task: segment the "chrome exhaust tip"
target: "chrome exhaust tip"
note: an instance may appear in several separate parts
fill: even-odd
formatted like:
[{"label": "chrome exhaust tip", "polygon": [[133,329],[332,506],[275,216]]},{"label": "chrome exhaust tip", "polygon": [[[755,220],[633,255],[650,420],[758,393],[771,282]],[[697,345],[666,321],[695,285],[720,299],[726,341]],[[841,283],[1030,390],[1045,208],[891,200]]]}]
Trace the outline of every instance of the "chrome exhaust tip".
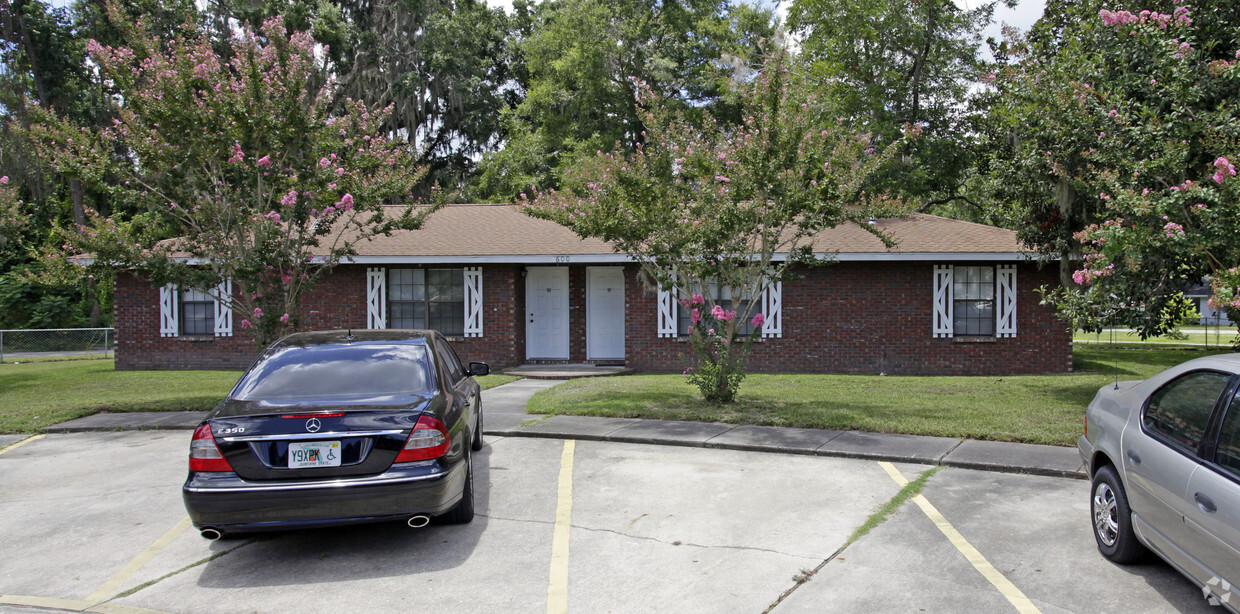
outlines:
[{"label": "chrome exhaust tip", "polygon": [[413,515],[407,521],[407,525],[412,528],[420,528],[425,526],[430,523],[430,518],[425,515]]},{"label": "chrome exhaust tip", "polygon": [[213,528],[205,528],[200,531],[201,537],[213,541],[220,539],[222,537],[222,533],[218,530]]}]

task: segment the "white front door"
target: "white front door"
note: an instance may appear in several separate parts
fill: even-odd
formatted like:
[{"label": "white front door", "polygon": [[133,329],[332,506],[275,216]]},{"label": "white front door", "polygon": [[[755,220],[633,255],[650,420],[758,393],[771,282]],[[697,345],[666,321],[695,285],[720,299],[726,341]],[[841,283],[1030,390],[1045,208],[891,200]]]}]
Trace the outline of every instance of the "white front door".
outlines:
[{"label": "white front door", "polygon": [[544,359],[565,360],[569,358],[569,320],[568,267],[533,267],[528,270],[526,280],[526,339],[527,359]]},{"label": "white front door", "polygon": [[625,359],[625,312],[624,271],[622,267],[588,267],[587,272],[587,358],[595,360],[608,360]]}]

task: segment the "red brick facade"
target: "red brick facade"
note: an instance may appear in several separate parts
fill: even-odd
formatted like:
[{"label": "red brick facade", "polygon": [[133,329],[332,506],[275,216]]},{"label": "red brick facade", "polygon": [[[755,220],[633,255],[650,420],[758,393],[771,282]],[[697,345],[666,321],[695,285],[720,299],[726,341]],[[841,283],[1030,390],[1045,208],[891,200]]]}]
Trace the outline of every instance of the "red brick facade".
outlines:
[{"label": "red brick facade", "polygon": [[[1024,262],[1017,267],[1017,335],[1013,338],[935,338],[931,335],[933,262],[843,262],[806,271],[804,279],[783,284],[783,336],[764,340],[751,351],[749,371],[932,375],[996,375],[1066,372],[1072,370],[1071,337],[1066,325],[1055,318],[1051,308],[1040,305],[1036,287],[1058,283],[1054,271]],[[119,275],[116,282],[117,369],[244,368],[258,353],[235,321],[236,337],[160,337],[159,290],[133,275]],[[525,362],[525,265],[483,265],[484,337],[453,339],[453,344],[464,361],[483,360],[498,369]],[[642,372],[680,372],[690,351],[684,340],[657,337],[657,299],[639,283],[635,265],[626,267],[626,365]],[[304,329],[366,328],[366,266],[346,264],[324,279],[303,304],[302,320]],[[569,362],[586,362],[586,266],[576,264],[569,267]]]}]

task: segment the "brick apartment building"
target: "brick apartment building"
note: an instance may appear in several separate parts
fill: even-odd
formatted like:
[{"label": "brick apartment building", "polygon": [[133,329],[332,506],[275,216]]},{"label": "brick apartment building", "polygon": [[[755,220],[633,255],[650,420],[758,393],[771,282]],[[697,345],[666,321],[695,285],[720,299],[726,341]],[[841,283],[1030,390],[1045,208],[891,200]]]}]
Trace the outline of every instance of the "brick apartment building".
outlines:
[{"label": "brick apartment building", "polygon": [[[529,217],[508,205],[450,205],[432,215],[422,229],[381,237],[359,248],[359,255],[324,278],[302,304],[303,329],[434,328],[451,337],[463,360],[483,360],[498,368],[533,362],[623,364],[639,371],[664,372],[683,370],[688,322],[676,301],[677,290],[643,288],[636,265],[601,241],[581,239],[557,224]],[[1039,268],[1008,230],[921,214],[876,221],[900,242],[893,250],[852,223],[824,231],[815,239],[815,251],[833,256],[834,263],[801,271],[803,278],[773,285],[754,297],[767,319],[748,361],[749,371],[935,375],[993,375],[1065,372],[1071,369],[1071,334],[1049,307],[1041,305],[1036,288],[1058,284],[1055,270]],[[245,368],[259,351],[232,323],[232,313],[203,293],[172,287],[155,287],[134,274],[120,274],[115,282],[116,362],[117,369]]]}]

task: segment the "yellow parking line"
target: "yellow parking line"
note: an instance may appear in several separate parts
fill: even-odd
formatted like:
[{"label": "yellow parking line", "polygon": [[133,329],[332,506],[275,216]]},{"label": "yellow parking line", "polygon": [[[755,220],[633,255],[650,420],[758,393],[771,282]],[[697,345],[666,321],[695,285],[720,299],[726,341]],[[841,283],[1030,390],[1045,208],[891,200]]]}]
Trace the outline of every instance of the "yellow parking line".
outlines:
[{"label": "yellow parking line", "polygon": [[80,611],[91,604],[81,600],[73,600],[44,597],[0,594],[0,604],[7,605],[13,605],[65,610]]},{"label": "yellow parking line", "polygon": [[148,547],[85,599],[91,605],[98,604],[114,594],[120,586],[160,552],[189,527],[191,523],[189,517],[185,517]]},{"label": "yellow parking line", "polygon": [[572,477],[575,440],[566,440],[563,448],[558,485],[558,497],[552,547],[546,610],[548,614],[559,614],[567,612],[569,547],[572,500]]},{"label": "yellow parking line", "polygon": [[45,434],[39,434],[27,438],[0,449],[0,454],[3,454],[31,442],[45,437]]},{"label": "yellow parking line", "polygon": [[[924,513],[974,567],[980,573],[1021,613],[1040,614],[1040,610],[1005,576],[990,564],[978,550],[969,543],[923,495],[919,494],[912,499]],[[880,465],[901,488],[909,481],[889,462],[879,462]]]},{"label": "yellow parking line", "polygon": [[143,608],[126,606],[106,603],[101,603],[88,608],[83,611],[90,612],[94,612],[102,614],[169,614],[162,611]]}]

